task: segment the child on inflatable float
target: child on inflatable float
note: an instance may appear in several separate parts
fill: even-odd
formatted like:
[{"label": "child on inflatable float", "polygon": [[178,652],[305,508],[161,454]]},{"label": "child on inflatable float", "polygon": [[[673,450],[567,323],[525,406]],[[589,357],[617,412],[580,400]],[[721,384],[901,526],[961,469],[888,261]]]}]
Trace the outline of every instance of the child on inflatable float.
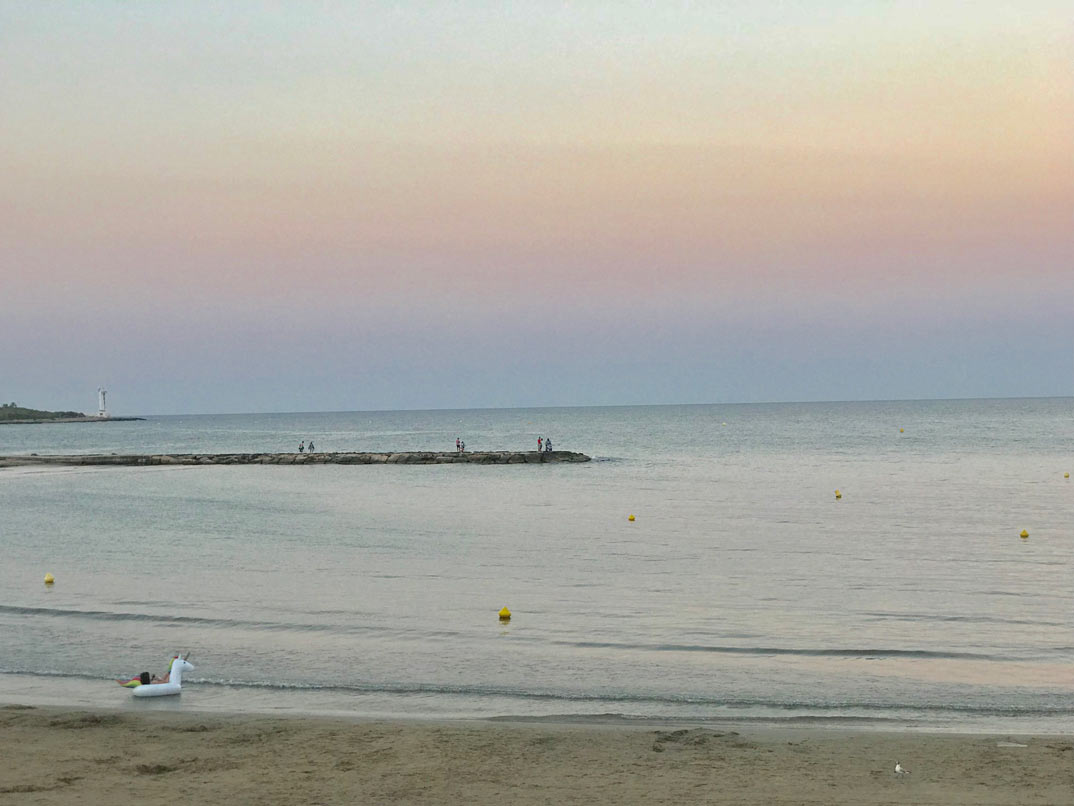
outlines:
[{"label": "child on inflatable float", "polygon": [[147,670],[129,679],[122,679],[115,681],[120,685],[124,687],[133,688],[141,685],[145,685],[168,682],[170,677],[170,665],[180,655],[174,655],[169,662],[169,669],[162,677],[155,675],[151,675]]},{"label": "child on inflatable float", "polygon": [[136,696],[159,696],[171,694],[177,694],[181,692],[181,671],[191,671],[195,668],[181,655],[175,655],[172,660],[168,671],[161,678],[146,671],[135,677],[125,680],[116,680],[119,685],[134,689],[132,693]]}]

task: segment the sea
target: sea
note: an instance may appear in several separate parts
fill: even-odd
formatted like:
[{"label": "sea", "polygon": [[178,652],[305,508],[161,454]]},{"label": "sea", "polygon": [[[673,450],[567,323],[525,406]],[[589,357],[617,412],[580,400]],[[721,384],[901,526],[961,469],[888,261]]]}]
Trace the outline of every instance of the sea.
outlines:
[{"label": "sea", "polygon": [[[970,732],[1074,733],[1074,480],[1074,398],[153,416],[142,421],[0,426],[0,454],[288,452],[313,439],[319,451],[453,450],[458,437],[472,450],[536,450],[538,436],[594,459],[584,464],[117,467],[19,467],[0,470],[0,702],[102,708],[354,716],[358,718],[810,723]],[[194,666],[179,698],[135,699],[113,679],[164,670],[176,652],[189,652]]]}]

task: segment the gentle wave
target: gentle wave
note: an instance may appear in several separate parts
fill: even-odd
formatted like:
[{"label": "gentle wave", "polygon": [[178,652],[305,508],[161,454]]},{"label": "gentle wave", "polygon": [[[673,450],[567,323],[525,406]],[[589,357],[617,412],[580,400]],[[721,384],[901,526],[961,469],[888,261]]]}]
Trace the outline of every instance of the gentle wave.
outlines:
[{"label": "gentle wave", "polygon": [[[551,640],[548,644],[581,649],[606,649],[663,653],[680,652],[756,656],[782,656],[823,657],[876,660],[893,658],[947,660],[1010,661],[1013,657],[988,653],[897,648],[861,647],[794,647],[640,643],[587,641]],[[106,621],[129,621],[181,625],[196,625],[219,629],[242,628],[278,632],[290,631],[347,635],[383,632],[383,627],[356,624],[285,622],[125,612],[103,611],[0,605],[0,614],[31,615],[51,617],[68,617]],[[1033,658],[1050,659],[1053,654],[1070,653],[1070,647],[1041,648]],[[424,638],[458,638],[460,633],[449,631],[421,631]],[[542,642],[542,638],[531,636],[520,640]],[[397,636],[405,632],[393,627],[391,632]],[[1017,660],[1032,659],[1020,655]]]},{"label": "gentle wave", "polygon": [[352,625],[296,623],[189,616],[178,616],[142,613],[26,607],[22,606],[0,605],[0,613],[57,617],[69,617],[108,621],[139,621],[168,624],[187,624],[223,628],[234,627],[251,628],[274,631],[295,630],[317,632],[367,632],[375,629]]},{"label": "gentle wave", "polygon": [[1064,622],[1029,619],[1019,619],[994,616],[979,616],[881,612],[867,612],[860,615],[881,619],[897,621],[920,622],[968,623],[975,624],[1004,624],[1024,626],[1067,626]]},{"label": "gentle wave", "polygon": [[[640,705],[671,706],[704,706],[737,709],[765,708],[790,711],[864,711],[872,713],[907,711],[934,713],[953,713],[981,716],[1055,716],[1074,715],[1074,705],[1045,706],[1038,703],[1025,707],[1006,706],[1002,707],[944,703],[908,703],[889,701],[863,701],[785,700],[742,697],[717,697],[686,695],[654,695],[541,691],[506,687],[464,686],[429,684],[377,684],[373,683],[331,684],[189,677],[184,682],[199,686],[277,691],[370,695],[425,696],[429,695],[486,698],[500,697],[528,701],[557,701],[567,703],[620,703],[627,707]],[[104,682],[109,679],[92,675],[56,671],[0,668],[0,674],[94,681]]]},{"label": "gentle wave", "polygon": [[557,645],[582,648],[637,649],[660,652],[690,652],[743,655],[789,655],[811,657],[838,657],[871,659],[894,658],[943,659],[963,659],[997,661],[1011,660],[1006,657],[981,653],[923,650],[916,649],[870,648],[826,648],[753,647],[685,644],[640,644],[587,641],[578,642],[556,641]]}]

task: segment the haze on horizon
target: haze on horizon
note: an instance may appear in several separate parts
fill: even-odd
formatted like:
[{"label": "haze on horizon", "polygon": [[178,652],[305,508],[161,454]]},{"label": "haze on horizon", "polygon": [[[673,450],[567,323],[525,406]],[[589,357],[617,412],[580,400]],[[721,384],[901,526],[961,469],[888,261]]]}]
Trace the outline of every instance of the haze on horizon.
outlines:
[{"label": "haze on horizon", "polygon": [[0,1],[0,399],[41,408],[90,410],[103,383],[116,413],[136,414],[1071,395],[1074,388],[1074,26],[1067,2],[1006,2],[607,3],[228,4],[220,9],[193,2],[52,4]]}]

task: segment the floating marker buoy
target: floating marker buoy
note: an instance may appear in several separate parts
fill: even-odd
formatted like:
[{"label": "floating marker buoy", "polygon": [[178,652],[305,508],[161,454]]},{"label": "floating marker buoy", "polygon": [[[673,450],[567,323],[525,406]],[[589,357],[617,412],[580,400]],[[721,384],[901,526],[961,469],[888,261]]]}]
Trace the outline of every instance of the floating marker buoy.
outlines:
[{"label": "floating marker buoy", "polygon": [[1026,539],[1030,536],[1027,530],[1023,529],[1020,534],[1021,539]]},{"label": "floating marker buoy", "polygon": [[839,500],[843,497],[839,489],[835,490],[835,497],[838,501]]},{"label": "floating marker buoy", "polygon": [[507,621],[511,619],[511,612],[506,605],[499,611],[499,619],[502,621]]},{"label": "floating marker buoy", "polygon": [[1070,475],[1069,471],[1064,473],[1064,478],[1065,478],[1069,479]]},{"label": "floating marker buoy", "polygon": [[44,580],[44,584],[54,584],[54,578],[51,573],[46,573]]},{"label": "floating marker buoy", "polygon": [[628,517],[628,521],[633,522],[635,521],[635,516],[632,514],[631,513]]},{"label": "floating marker buoy", "polygon": [[904,429],[902,428],[900,428],[899,431],[900,433],[904,433]]}]

